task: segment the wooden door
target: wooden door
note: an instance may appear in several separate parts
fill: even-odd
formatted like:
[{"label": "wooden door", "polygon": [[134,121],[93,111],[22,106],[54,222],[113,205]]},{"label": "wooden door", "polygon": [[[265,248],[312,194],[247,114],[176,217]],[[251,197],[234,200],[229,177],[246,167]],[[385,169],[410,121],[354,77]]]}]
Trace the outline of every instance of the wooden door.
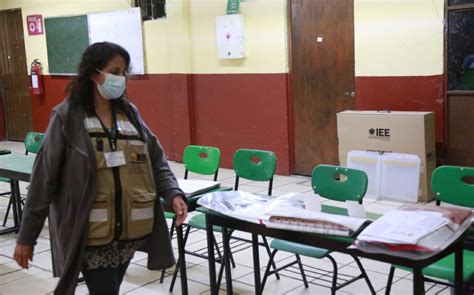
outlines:
[{"label": "wooden door", "polygon": [[32,130],[32,119],[31,104],[29,92],[29,84],[26,60],[21,10],[5,10],[0,12],[0,42],[2,50],[0,52],[0,82],[3,86],[3,104],[4,108],[7,138],[10,140],[17,140],[22,141],[27,132]]},{"label": "wooden door", "polygon": [[336,116],[337,112],[355,108],[354,54],[354,17],[353,0],[291,0],[290,14],[291,18],[290,35],[291,39],[290,74],[293,104],[293,126],[295,173],[309,175],[316,164],[339,164]]}]

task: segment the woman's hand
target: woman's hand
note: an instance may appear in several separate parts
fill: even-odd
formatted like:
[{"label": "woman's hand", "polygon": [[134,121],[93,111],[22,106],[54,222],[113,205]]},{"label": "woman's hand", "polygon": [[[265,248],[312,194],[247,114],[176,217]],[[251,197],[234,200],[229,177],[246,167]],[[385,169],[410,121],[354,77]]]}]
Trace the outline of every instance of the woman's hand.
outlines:
[{"label": "woman's hand", "polygon": [[175,196],[172,201],[172,207],[176,215],[176,226],[180,226],[183,223],[187,216],[188,209],[187,205],[182,198],[180,194],[179,196]]},{"label": "woman's hand", "polygon": [[23,268],[28,269],[28,260],[31,261],[33,260],[33,256],[34,246],[30,245],[21,244],[17,244],[15,248],[15,249],[13,257],[17,264]]}]

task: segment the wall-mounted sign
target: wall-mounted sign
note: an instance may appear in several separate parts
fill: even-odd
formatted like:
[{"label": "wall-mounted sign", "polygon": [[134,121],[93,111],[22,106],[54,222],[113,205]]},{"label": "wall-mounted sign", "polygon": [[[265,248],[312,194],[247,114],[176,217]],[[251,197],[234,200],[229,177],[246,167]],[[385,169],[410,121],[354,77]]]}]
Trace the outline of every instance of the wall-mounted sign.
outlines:
[{"label": "wall-mounted sign", "polygon": [[43,20],[43,19],[42,15],[31,15],[27,16],[27,26],[28,34],[31,35],[39,35],[44,33]]},{"label": "wall-mounted sign", "polygon": [[239,12],[240,0],[228,0],[227,7],[227,14],[238,14]]}]

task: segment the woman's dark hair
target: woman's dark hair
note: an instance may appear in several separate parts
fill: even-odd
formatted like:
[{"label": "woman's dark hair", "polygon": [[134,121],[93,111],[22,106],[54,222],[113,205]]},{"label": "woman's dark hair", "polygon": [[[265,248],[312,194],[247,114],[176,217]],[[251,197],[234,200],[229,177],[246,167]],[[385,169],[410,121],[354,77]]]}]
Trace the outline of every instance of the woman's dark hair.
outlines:
[{"label": "woman's dark hair", "polygon": [[[86,49],[82,56],[78,69],[78,74],[67,86],[66,90],[72,103],[83,106],[87,113],[94,113],[94,100],[93,89],[95,83],[91,79],[92,75],[97,73],[97,69],[102,70],[111,60],[117,56],[121,56],[125,62],[127,73],[130,65],[130,55],[124,48],[116,44],[108,42],[99,42],[91,45]],[[120,99],[112,101],[120,108],[124,109],[125,97]]]}]

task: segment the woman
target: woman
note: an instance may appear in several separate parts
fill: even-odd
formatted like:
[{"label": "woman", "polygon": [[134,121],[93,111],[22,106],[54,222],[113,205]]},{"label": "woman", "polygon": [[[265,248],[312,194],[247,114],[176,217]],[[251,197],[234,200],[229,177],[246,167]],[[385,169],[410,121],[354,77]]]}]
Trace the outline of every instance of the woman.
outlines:
[{"label": "woman", "polygon": [[184,195],[168,165],[162,147],[143,121],[135,107],[125,99],[126,77],[131,58],[126,50],[115,44],[104,42],[90,45],[83,54],[78,75],[68,87],[70,97],[54,108],[44,141],[35,161],[23,217],[15,251],[14,258],[21,267],[28,268],[28,260],[32,260],[34,246],[49,212],[49,224],[54,273],[60,277],[54,294],[73,294],[81,270],[91,294],[118,294],[123,277],[134,252],[139,249],[148,252],[148,269],[159,270],[174,265],[174,259],[162,206],[158,196],[164,198],[177,214],[176,224],[180,225],[187,216],[187,206]]}]

